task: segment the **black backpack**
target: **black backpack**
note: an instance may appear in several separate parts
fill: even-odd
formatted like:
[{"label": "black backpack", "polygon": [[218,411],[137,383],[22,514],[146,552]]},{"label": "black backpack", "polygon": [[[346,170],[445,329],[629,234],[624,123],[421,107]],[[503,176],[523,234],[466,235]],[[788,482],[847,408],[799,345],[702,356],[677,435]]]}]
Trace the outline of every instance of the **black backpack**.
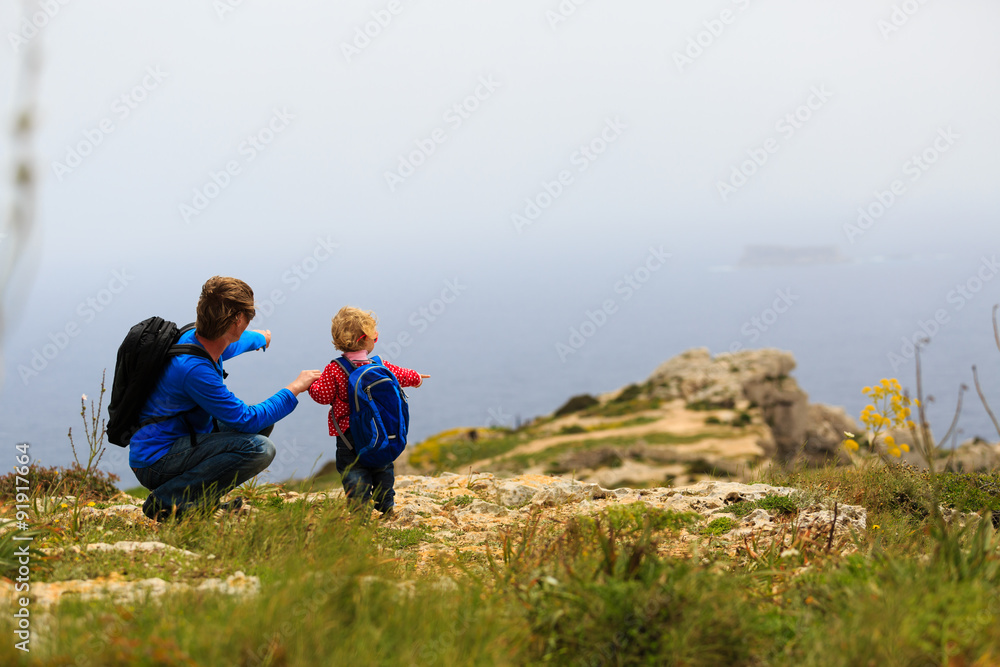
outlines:
[{"label": "black backpack", "polygon": [[[181,334],[195,327],[194,322],[178,330],[177,324],[158,317],[151,317],[132,327],[119,347],[108,410],[109,417],[106,429],[108,441],[120,447],[127,447],[133,434],[144,426],[173,418],[180,415],[167,415],[139,422],[139,416],[170,357],[185,354],[200,356],[214,362],[208,352],[198,345],[177,343]],[[195,442],[193,428],[188,424],[193,446]]]}]

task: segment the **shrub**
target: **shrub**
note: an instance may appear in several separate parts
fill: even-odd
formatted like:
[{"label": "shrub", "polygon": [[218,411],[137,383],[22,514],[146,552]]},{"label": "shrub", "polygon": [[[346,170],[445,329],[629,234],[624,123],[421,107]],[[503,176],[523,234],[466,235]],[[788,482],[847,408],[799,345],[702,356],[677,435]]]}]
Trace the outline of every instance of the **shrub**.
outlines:
[{"label": "shrub", "polygon": [[703,535],[718,536],[727,533],[734,529],[738,525],[735,520],[728,517],[719,517],[708,523],[701,531]]},{"label": "shrub", "polygon": [[643,387],[635,384],[630,384],[622,390],[620,394],[612,402],[621,403],[631,401],[639,397],[643,392]]},{"label": "shrub", "polygon": [[571,397],[567,402],[553,414],[557,417],[563,416],[586,409],[599,404],[599,400],[588,394],[584,394]]},{"label": "shrub", "polygon": [[740,428],[744,427],[748,425],[752,422],[752,418],[750,414],[746,411],[742,411],[732,420],[731,424],[733,427]]},{"label": "shrub", "polygon": [[[75,461],[68,467],[50,467],[34,466],[31,470],[31,483],[32,491],[44,495],[69,495],[96,500],[108,500],[119,492],[115,483],[120,479],[117,475],[93,468],[89,471]],[[9,473],[0,477],[0,500],[13,500],[16,494],[16,477],[14,473]]]},{"label": "shrub", "polygon": [[688,410],[697,411],[709,411],[719,409],[733,409],[735,406],[735,401],[731,398],[727,398],[721,401],[715,402],[705,400],[701,400],[689,403],[685,406]]},{"label": "shrub", "polygon": [[756,501],[744,501],[733,503],[726,508],[726,511],[733,514],[738,517],[746,516],[758,509],[763,509],[777,512],[778,514],[791,515],[797,514],[798,510],[798,505],[795,500],[788,496],[770,495]]}]

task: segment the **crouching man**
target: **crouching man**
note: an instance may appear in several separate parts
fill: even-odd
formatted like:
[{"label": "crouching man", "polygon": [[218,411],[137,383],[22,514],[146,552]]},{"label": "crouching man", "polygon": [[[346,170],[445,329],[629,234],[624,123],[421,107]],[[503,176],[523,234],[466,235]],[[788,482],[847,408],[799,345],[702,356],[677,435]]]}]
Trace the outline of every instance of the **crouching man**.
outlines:
[{"label": "crouching man", "polygon": [[268,437],[275,423],[290,414],[298,403],[297,395],[304,391],[320,376],[320,370],[302,371],[296,380],[261,403],[249,406],[226,388],[222,362],[245,352],[269,347],[270,331],[246,331],[255,314],[252,288],[240,279],[215,276],[204,284],[197,306],[196,327],[182,334],[177,343],[201,346],[211,359],[189,353],[170,357],[140,415],[143,426],[130,439],[130,464],[140,483],[151,491],[142,509],[146,516],[157,521],[178,517],[194,509],[239,509],[241,498],[221,506],[219,501],[227,492],[266,469],[275,456],[275,446]]}]

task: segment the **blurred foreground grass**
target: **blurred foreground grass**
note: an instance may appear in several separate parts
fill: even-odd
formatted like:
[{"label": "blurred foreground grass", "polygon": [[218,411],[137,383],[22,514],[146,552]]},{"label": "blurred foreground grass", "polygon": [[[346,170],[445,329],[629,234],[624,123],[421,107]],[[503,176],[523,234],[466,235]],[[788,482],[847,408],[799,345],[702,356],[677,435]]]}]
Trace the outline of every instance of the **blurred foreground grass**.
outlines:
[{"label": "blurred foreground grass", "polygon": [[[516,665],[545,663],[575,665],[1000,665],[1000,555],[994,526],[969,516],[945,535],[937,533],[927,514],[928,479],[916,470],[874,462],[860,467],[772,473],[763,482],[799,488],[803,497],[829,497],[868,508],[868,532],[829,551],[826,535],[797,534],[792,546],[723,541],[709,529],[691,546],[681,546],[676,536],[691,525],[688,517],[628,504],[597,516],[556,522],[542,510],[510,529],[486,536],[489,557],[449,550],[431,529],[361,521],[347,513],[341,501],[271,503],[264,494],[255,502],[262,510],[245,519],[203,519],[156,527],[112,521],[69,529],[50,523],[43,547],[65,547],[93,541],[156,540],[200,554],[202,558],[65,552],[34,564],[33,583],[116,572],[122,577],[192,581],[242,572],[261,578],[261,593],[241,598],[194,591],[129,602],[65,600],[47,612],[33,606],[31,654],[16,650],[11,614],[0,615],[0,665]],[[943,475],[943,501],[963,513],[996,508],[997,474]]]}]

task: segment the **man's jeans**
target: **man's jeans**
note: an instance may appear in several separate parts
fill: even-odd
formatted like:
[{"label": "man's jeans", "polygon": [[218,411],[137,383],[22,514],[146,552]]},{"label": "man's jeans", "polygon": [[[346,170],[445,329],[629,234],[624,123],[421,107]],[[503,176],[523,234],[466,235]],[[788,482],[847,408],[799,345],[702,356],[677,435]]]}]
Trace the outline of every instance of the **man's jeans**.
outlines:
[{"label": "man's jeans", "polygon": [[197,444],[192,448],[190,436],[178,438],[167,454],[148,467],[132,469],[140,482],[165,507],[177,506],[179,513],[197,506],[214,508],[226,493],[267,468],[275,456],[275,447],[268,437],[273,427],[266,428],[259,434],[240,433],[221,423],[218,432],[197,435]]},{"label": "man's jeans", "polygon": [[[390,464],[384,468],[366,468],[359,463],[355,454],[338,435],[336,453],[336,467],[342,478],[344,489],[350,505],[355,509],[366,504],[374,497],[376,510],[385,513],[394,507],[394,465]],[[350,436],[350,429],[344,434]]]}]

